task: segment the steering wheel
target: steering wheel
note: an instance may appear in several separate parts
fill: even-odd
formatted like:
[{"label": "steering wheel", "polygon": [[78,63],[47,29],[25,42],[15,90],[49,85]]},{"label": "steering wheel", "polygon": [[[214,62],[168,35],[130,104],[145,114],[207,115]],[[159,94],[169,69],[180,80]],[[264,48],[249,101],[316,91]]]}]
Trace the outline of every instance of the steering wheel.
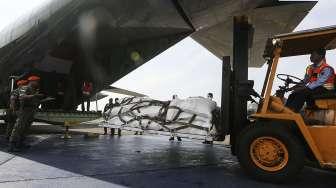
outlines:
[{"label": "steering wheel", "polygon": [[277,74],[277,78],[280,80],[284,81],[287,84],[302,84],[304,81],[301,79],[297,77],[291,75],[285,74]]}]

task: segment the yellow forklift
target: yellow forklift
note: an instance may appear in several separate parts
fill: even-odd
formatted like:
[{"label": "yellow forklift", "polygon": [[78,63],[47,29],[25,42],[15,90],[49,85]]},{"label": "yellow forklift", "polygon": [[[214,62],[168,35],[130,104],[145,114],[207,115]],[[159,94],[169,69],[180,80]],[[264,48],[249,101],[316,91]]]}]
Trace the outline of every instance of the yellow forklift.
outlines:
[{"label": "yellow forklift", "polygon": [[[310,54],[313,50],[323,48],[327,50],[331,50],[336,48],[336,26],[322,28],[274,36],[267,41],[264,57],[267,61],[268,67],[261,95],[256,94],[253,89],[253,84],[248,85],[249,89],[242,90],[252,95],[260,97],[257,112],[249,117],[241,130],[235,133],[235,126],[241,126],[231,122],[228,133],[234,135],[231,139],[232,153],[237,156],[241,166],[248,174],[259,180],[272,182],[283,183],[293,179],[305,165],[311,166],[323,169],[336,169],[336,91],[319,96],[314,96],[316,107],[312,108],[305,107],[301,113],[295,113],[284,105],[283,98],[283,94],[289,91],[289,87],[293,84],[299,84],[303,81],[296,77],[285,74],[276,74],[279,59],[283,57],[306,55]],[[281,79],[284,83],[272,96],[273,84],[276,78]],[[233,82],[231,85],[231,90],[235,87]],[[233,118],[233,114],[229,118]]]}]

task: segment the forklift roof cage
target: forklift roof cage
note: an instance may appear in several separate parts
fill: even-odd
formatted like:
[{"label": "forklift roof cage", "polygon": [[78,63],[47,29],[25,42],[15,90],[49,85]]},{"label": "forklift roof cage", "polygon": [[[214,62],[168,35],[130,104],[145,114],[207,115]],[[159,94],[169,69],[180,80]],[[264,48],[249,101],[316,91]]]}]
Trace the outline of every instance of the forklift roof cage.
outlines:
[{"label": "forklift roof cage", "polygon": [[324,48],[327,50],[331,50],[336,48],[336,25],[332,26],[315,29],[308,30],[296,32],[285,34],[277,35],[273,37],[273,41],[276,40],[280,40],[282,44],[281,47],[281,53],[280,57],[296,56],[301,55],[309,54],[315,49]]}]

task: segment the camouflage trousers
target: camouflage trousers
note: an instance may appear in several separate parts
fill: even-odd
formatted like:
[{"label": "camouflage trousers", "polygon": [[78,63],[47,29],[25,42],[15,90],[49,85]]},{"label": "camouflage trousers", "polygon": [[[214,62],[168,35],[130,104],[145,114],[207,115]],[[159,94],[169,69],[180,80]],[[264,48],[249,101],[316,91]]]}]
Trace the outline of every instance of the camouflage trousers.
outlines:
[{"label": "camouflage trousers", "polygon": [[6,139],[9,139],[11,135],[13,129],[17,118],[17,112],[13,112],[12,110],[8,109],[6,112]]},{"label": "camouflage trousers", "polygon": [[13,143],[22,143],[25,138],[33,121],[34,117],[34,113],[35,113],[34,109],[30,108],[27,108],[20,110],[17,115],[18,115],[17,119],[13,128],[9,141]]}]

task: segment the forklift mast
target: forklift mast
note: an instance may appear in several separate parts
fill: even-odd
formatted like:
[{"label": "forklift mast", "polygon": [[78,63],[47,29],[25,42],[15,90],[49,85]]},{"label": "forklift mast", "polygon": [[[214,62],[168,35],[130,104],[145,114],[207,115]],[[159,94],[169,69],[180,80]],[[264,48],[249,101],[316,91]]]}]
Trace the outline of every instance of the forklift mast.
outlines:
[{"label": "forklift mast", "polygon": [[221,117],[221,122],[223,134],[230,135],[230,142],[232,154],[236,153],[235,149],[237,137],[239,134],[249,122],[247,118],[247,101],[251,98],[251,94],[255,94],[253,88],[254,82],[248,80],[248,57],[249,45],[251,43],[253,28],[248,22],[248,18],[244,16],[234,17],[233,42],[233,60],[231,66],[230,57],[227,56],[223,58],[222,73],[222,84]]}]

